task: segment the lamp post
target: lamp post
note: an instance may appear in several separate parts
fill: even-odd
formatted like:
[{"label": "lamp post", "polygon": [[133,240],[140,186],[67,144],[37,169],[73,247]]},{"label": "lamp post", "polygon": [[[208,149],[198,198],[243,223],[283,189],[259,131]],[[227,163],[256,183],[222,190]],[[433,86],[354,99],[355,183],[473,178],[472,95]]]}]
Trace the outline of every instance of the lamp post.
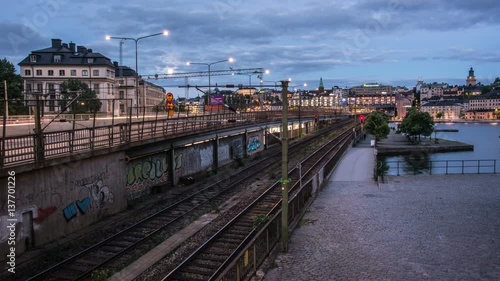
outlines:
[{"label": "lamp post", "polygon": [[281,81],[282,87],[282,141],[282,176],[280,181],[282,185],[282,200],[281,204],[282,210],[282,215],[281,217],[282,223],[281,244],[282,252],[288,252],[288,185],[290,181],[288,177],[288,87],[289,81]]},{"label": "lamp post", "polygon": [[158,33],[148,35],[136,38],[128,37],[120,37],[110,36],[108,35],[104,38],[107,40],[113,39],[126,40],[133,40],[135,43],[135,59],[136,85],[136,95],[137,119],[139,116],[139,91],[138,86],[139,88],[138,61],[138,41],[142,39],[148,38],[161,35],[167,36],[170,34],[169,33],[166,29],[165,31]]},{"label": "lamp post", "polygon": [[218,61],[209,63],[191,62],[187,62],[186,65],[189,65],[187,66],[194,64],[200,65],[204,65],[208,66],[208,77],[209,81],[208,100],[209,105],[210,103],[211,85],[211,65],[219,63],[228,62],[232,63],[234,60],[231,56],[230,58],[223,60]]}]

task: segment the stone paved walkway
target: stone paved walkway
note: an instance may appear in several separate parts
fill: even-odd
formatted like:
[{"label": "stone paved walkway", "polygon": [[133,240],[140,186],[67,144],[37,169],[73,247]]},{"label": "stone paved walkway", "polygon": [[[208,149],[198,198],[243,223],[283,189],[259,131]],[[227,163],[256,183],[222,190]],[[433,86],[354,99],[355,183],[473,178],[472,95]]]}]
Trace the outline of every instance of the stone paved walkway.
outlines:
[{"label": "stone paved walkway", "polygon": [[[267,281],[358,280],[500,280],[500,175],[424,175],[399,177],[395,176],[387,177],[386,183],[378,185],[364,175],[362,162],[373,156],[373,149],[362,145],[353,148],[347,153],[327,185],[318,196],[303,219],[303,225],[292,232],[288,253],[278,255],[272,268],[267,271],[263,279]],[[350,169],[360,177],[352,177],[343,172]]]}]

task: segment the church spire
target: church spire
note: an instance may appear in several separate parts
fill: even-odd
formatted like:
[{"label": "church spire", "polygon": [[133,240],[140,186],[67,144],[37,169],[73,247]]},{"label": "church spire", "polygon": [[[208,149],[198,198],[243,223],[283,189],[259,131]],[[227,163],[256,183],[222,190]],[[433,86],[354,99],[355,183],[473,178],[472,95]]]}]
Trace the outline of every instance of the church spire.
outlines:
[{"label": "church spire", "polygon": [[324,87],[322,78],[321,76],[319,85],[318,89],[321,93],[322,92],[324,91]]}]

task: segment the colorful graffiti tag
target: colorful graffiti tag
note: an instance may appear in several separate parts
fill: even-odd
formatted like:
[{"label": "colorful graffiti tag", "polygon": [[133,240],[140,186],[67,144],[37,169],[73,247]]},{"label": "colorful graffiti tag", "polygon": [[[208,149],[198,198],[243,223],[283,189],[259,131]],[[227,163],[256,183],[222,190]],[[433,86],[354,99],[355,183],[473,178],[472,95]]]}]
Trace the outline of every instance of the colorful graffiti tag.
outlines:
[{"label": "colorful graffiti tag", "polygon": [[79,194],[85,195],[67,205],[63,210],[63,216],[68,222],[77,216],[79,211],[81,215],[92,213],[96,214],[101,217],[104,216],[114,201],[114,197],[109,187],[104,184],[104,179],[109,176],[107,171],[95,175],[71,182],[80,187],[81,193]]},{"label": "colorful graffiti tag", "polygon": [[154,185],[155,184],[167,181],[168,179],[168,164],[166,156],[154,156],[140,159],[136,161],[131,162],[128,167],[127,174],[127,187],[126,185],[128,196],[133,195],[141,192]]},{"label": "colorful graffiti tag", "polygon": [[254,136],[252,136],[248,138],[247,151],[250,152],[257,151],[261,146],[261,144],[260,139],[258,135]]}]

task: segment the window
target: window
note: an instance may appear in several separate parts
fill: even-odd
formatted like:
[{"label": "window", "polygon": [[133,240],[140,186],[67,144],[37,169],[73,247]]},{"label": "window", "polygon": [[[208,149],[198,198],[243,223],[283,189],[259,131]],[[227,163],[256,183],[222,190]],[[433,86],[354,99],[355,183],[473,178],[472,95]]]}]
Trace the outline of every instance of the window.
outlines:
[{"label": "window", "polygon": [[93,76],[99,76],[99,70],[93,70]]},{"label": "window", "polygon": [[27,92],[31,92],[32,90],[32,84],[28,83],[27,82],[25,91]]},{"label": "window", "polygon": [[42,76],[42,70],[38,69],[36,71],[36,75],[38,76]]},{"label": "window", "polygon": [[59,76],[65,76],[65,70],[59,70]]},{"label": "window", "polygon": [[94,58],[87,58],[87,63],[92,64],[90,63],[94,63]]},{"label": "window", "polygon": [[41,83],[37,83],[37,92],[42,92],[43,88],[43,84]]},{"label": "window", "polygon": [[31,76],[31,70],[30,69],[26,69],[25,72],[25,76]]},{"label": "window", "polygon": [[35,55],[30,55],[30,62],[34,63],[37,62],[37,56]]},{"label": "window", "polygon": [[77,71],[73,69],[73,71],[72,69],[70,74],[72,75],[70,76],[76,76],[77,75]]},{"label": "window", "polygon": [[48,76],[54,76],[54,71],[52,70],[48,70]]},{"label": "window", "polygon": [[61,61],[61,55],[54,55],[54,62],[56,63],[60,63]]},{"label": "window", "polygon": [[93,84],[93,88],[97,95],[98,93],[99,95],[99,86],[101,85],[97,84]]},{"label": "window", "polygon": [[124,99],[124,91],[119,91],[119,97],[120,99]]},{"label": "window", "polygon": [[88,76],[88,70],[82,70],[82,76]]}]

